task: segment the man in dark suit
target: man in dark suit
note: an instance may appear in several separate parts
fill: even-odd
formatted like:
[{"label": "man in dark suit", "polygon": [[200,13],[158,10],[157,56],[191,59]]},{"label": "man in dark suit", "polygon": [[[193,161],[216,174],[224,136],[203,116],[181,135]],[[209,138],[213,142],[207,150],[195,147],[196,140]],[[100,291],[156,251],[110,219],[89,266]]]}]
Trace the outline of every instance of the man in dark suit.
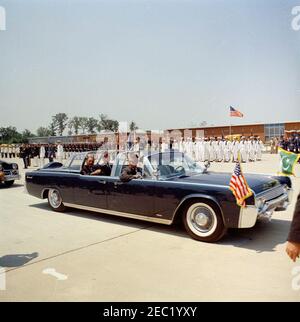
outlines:
[{"label": "man in dark suit", "polygon": [[128,166],[124,167],[122,171],[121,170],[120,180],[123,182],[128,182],[132,180],[133,179],[141,179],[142,177],[142,169],[137,166],[138,164],[138,155],[134,153],[132,154],[130,154],[128,158],[129,159],[129,163]]},{"label": "man in dark suit", "polygon": [[289,257],[295,262],[298,257],[299,259],[300,253],[300,193],[297,200],[293,218],[288,237],[288,242],[286,247],[286,251]]}]

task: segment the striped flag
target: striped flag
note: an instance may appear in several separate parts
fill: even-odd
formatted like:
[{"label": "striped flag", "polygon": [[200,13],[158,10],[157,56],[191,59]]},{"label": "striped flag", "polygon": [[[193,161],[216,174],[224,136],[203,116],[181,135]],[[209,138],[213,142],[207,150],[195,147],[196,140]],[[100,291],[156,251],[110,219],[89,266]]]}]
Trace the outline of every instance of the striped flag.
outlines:
[{"label": "striped flag", "polygon": [[244,176],[243,175],[240,163],[241,162],[237,161],[235,167],[235,168],[230,181],[229,187],[236,199],[237,204],[242,207],[246,206],[245,198],[246,199],[249,197],[253,194],[248,185]]},{"label": "striped flag", "polygon": [[230,116],[233,117],[242,117],[244,116],[243,113],[242,113],[239,111],[235,109],[231,106],[230,107]]}]

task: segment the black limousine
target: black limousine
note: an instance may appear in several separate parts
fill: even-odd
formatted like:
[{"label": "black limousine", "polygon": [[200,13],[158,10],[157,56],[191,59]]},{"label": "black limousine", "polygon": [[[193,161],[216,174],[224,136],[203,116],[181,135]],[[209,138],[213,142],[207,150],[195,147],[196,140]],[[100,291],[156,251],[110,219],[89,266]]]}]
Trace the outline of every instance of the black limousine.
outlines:
[{"label": "black limousine", "polygon": [[93,211],[112,215],[128,217],[152,222],[170,225],[177,219],[182,219],[189,236],[200,241],[213,242],[220,240],[228,228],[246,228],[253,227],[259,217],[270,217],[274,211],[286,210],[291,199],[292,189],[291,179],[287,177],[250,174],[244,176],[254,194],[246,200],[247,206],[243,208],[239,207],[229,187],[231,173],[220,173],[208,171],[208,167],[196,163],[183,153],[175,151],[149,153],[139,157],[139,165],[142,170],[142,178],[132,180],[128,182],[122,182],[119,177],[122,170],[128,163],[128,157],[131,152],[114,153],[114,160],[110,162],[111,168],[111,176],[87,175],[82,175],[81,170],[88,154],[94,153],[97,165],[103,163],[104,152],[90,152],[74,154],[65,165],[56,162],[51,163],[40,169],[26,173],[26,188],[29,194],[39,198],[48,199],[49,206],[55,211],[63,211],[68,207]]},{"label": "black limousine", "polygon": [[4,185],[8,187],[12,186],[14,184],[15,180],[19,180],[20,178],[20,176],[18,166],[16,163],[11,163],[0,160],[0,172],[2,172],[4,173],[3,180]]}]

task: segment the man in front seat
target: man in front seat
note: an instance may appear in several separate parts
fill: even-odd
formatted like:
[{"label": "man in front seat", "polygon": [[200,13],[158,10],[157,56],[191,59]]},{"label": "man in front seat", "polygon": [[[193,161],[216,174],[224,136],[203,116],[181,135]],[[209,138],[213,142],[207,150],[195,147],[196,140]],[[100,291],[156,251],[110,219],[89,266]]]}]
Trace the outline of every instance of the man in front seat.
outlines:
[{"label": "man in front seat", "polygon": [[138,167],[137,168],[138,160],[138,155],[134,153],[129,155],[129,163],[122,171],[120,176],[120,180],[123,182],[128,182],[133,179],[141,179],[142,177],[142,169]]},{"label": "man in front seat", "polygon": [[93,154],[89,154],[86,159],[85,165],[82,167],[81,174],[84,175],[100,175],[102,174],[102,170],[100,165],[95,165],[94,163],[95,161],[94,156]]}]

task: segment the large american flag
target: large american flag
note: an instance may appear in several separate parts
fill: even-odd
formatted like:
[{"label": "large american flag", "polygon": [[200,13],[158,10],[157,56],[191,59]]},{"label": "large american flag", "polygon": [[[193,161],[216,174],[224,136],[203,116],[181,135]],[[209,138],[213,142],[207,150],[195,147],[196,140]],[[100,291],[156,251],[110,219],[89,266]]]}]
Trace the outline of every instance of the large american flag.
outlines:
[{"label": "large american flag", "polygon": [[250,189],[242,172],[241,166],[239,161],[237,161],[235,167],[234,171],[231,178],[229,186],[230,189],[233,193],[236,199],[237,204],[242,207],[246,206],[245,198],[246,199],[252,195],[252,191]]},{"label": "large american flag", "polygon": [[243,113],[242,113],[231,106],[230,107],[230,116],[233,117],[242,117],[244,116]]}]

